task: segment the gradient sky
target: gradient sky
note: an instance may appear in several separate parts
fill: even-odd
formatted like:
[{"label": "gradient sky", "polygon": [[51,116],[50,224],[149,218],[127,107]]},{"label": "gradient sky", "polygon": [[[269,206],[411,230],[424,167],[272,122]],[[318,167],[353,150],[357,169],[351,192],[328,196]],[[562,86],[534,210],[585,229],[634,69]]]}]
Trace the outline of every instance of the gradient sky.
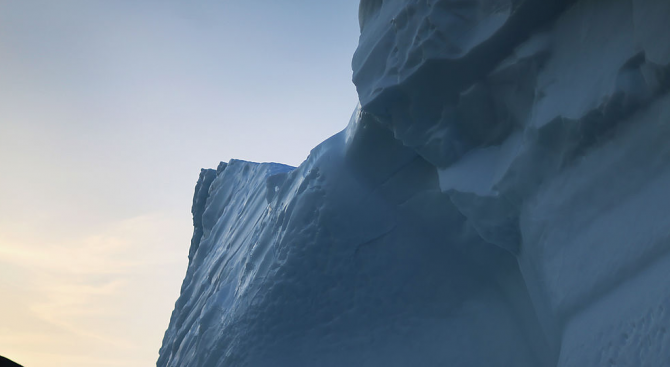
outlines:
[{"label": "gradient sky", "polygon": [[358,39],[357,0],[320,1],[308,0],[0,0],[0,295],[0,354],[30,367],[153,366],[184,276],[191,233],[190,205],[199,170],[233,158],[298,165],[315,145],[345,127],[358,99],[351,81],[350,61]]}]

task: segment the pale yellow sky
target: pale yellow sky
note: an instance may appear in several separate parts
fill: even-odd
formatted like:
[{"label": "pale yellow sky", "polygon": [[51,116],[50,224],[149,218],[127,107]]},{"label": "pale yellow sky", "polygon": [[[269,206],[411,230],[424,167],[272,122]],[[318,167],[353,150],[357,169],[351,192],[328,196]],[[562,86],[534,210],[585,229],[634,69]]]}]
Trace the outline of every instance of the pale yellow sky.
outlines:
[{"label": "pale yellow sky", "polygon": [[189,223],[182,217],[156,214],[138,217],[107,224],[101,232],[87,234],[83,229],[81,235],[46,239],[44,235],[35,235],[11,228],[0,227],[0,292],[3,296],[0,315],[0,346],[3,354],[27,366],[144,366],[154,364],[162,335],[178,292],[178,288],[185,270],[184,244],[189,242]]},{"label": "pale yellow sky", "polygon": [[0,354],[28,367],[102,366],[129,367],[154,365],[184,275],[192,230],[190,208],[194,186],[201,167],[213,167],[232,158],[298,165],[318,143],[345,127],[358,98],[351,80],[350,61],[358,39],[357,0],[318,2],[311,0],[274,1],[166,0],[0,0],[0,295]]}]

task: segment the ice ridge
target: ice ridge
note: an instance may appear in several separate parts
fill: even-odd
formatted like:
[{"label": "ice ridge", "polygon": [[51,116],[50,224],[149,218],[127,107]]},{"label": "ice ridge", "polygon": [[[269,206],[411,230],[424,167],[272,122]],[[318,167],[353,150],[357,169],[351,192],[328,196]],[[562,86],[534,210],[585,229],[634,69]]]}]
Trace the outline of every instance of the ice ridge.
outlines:
[{"label": "ice ridge", "polygon": [[666,366],[670,356],[670,144],[670,1],[660,0],[362,0],[359,11],[361,38],[351,66],[360,101],[345,129],[317,146],[299,167],[234,160],[200,173],[193,201],[194,230],[187,273],[160,351],[158,366],[241,367],[513,366],[517,367]]}]

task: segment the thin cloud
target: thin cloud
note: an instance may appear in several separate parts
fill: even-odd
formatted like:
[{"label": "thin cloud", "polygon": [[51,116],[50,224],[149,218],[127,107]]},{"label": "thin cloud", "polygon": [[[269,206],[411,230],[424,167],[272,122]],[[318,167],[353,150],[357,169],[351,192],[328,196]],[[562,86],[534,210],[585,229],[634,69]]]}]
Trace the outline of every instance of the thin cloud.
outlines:
[{"label": "thin cloud", "polygon": [[[160,213],[129,218],[109,225],[99,233],[76,239],[63,240],[51,239],[49,243],[40,243],[39,238],[18,240],[0,236],[0,263],[6,263],[18,268],[24,276],[7,285],[25,293],[25,297],[14,301],[25,303],[21,305],[0,304],[0,323],[11,311],[2,312],[3,308],[18,307],[25,313],[24,318],[50,325],[50,330],[31,331],[31,325],[22,325],[25,329],[14,327],[0,329],[0,340],[15,340],[10,347],[21,355],[21,346],[34,345],[36,340],[42,340],[41,344],[60,345],[63,350],[57,359],[69,362],[57,365],[87,364],[93,365],[138,366],[152,361],[157,356],[145,354],[147,348],[141,349],[147,342],[141,335],[134,335],[143,325],[134,325],[132,321],[150,319],[167,324],[171,301],[157,301],[166,304],[153,305],[151,300],[140,298],[149,288],[165,280],[165,272],[176,267],[183,270],[183,252],[164,251],[170,241],[188,242],[176,233],[178,219]],[[97,350],[99,356],[119,354],[126,356],[144,356],[143,363],[127,364],[118,360],[89,359],[87,350]],[[156,319],[154,311],[165,307],[163,320]],[[160,342],[157,331],[154,342],[156,352]],[[175,283],[184,274],[182,270],[175,273]],[[78,341],[64,346],[63,340]],[[24,335],[23,339],[16,339],[15,334]],[[48,360],[42,360],[40,365],[47,365]],[[78,348],[81,354],[74,353]]]}]

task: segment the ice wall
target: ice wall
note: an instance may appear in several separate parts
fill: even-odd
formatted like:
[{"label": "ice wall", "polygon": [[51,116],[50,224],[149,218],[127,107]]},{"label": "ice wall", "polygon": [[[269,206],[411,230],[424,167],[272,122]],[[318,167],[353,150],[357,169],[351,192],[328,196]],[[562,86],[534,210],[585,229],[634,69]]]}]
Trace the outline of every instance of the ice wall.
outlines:
[{"label": "ice wall", "polygon": [[361,102],[346,129],[315,148],[300,167],[234,161],[201,173],[194,199],[194,235],[189,254],[190,264],[161,349],[157,366],[552,366],[666,366],[670,357],[670,152],[670,2],[665,0],[362,0],[360,7],[361,39],[353,61],[354,79]]}]

